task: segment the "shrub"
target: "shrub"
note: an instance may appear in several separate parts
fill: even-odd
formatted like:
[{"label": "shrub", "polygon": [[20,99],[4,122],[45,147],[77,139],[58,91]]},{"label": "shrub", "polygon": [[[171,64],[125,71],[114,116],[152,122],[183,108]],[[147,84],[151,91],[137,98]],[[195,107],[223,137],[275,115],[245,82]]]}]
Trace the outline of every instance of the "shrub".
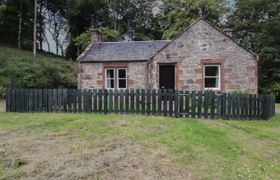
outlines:
[{"label": "shrub", "polygon": [[76,88],[77,84],[76,83],[77,72],[76,63],[72,61],[67,61],[49,56],[38,54],[37,58],[33,58],[32,52],[22,51],[15,49],[0,46],[0,52],[1,50],[0,59],[0,97],[4,97],[6,93],[6,89],[10,86],[18,88]]}]

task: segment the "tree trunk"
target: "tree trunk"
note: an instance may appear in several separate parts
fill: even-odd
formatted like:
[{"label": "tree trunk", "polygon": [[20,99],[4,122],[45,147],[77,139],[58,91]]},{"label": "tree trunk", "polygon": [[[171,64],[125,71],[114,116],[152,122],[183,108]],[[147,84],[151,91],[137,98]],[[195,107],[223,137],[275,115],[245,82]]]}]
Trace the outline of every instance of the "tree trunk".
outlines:
[{"label": "tree trunk", "polygon": [[48,48],[48,52],[50,52],[50,45],[48,40],[45,34],[43,34],[43,36],[47,44]]},{"label": "tree trunk", "polygon": [[62,59],[64,59],[64,52],[63,45],[60,46]]},{"label": "tree trunk", "polygon": [[57,23],[55,23],[54,30],[55,36],[56,50],[56,54],[59,55],[59,43],[58,40],[59,42],[58,38],[59,36],[58,29],[57,25],[58,27]]},{"label": "tree trunk", "polygon": [[36,41],[37,27],[36,28],[37,24],[37,0],[34,0],[34,17],[33,32],[33,56],[36,57],[36,48],[37,50],[36,44],[37,42]]},{"label": "tree trunk", "polygon": [[[40,23],[40,29],[39,34],[40,32],[39,37],[39,49],[42,50],[43,50],[43,32],[44,34],[43,29],[43,24],[44,22],[42,18],[41,19],[39,23]],[[42,16],[42,10],[43,6],[42,3],[43,5],[42,1],[40,1],[40,5],[39,12],[41,18]]]},{"label": "tree trunk", "polygon": [[21,49],[21,41],[22,27],[22,0],[20,0],[20,5],[19,16],[19,20],[18,35],[18,49]]}]

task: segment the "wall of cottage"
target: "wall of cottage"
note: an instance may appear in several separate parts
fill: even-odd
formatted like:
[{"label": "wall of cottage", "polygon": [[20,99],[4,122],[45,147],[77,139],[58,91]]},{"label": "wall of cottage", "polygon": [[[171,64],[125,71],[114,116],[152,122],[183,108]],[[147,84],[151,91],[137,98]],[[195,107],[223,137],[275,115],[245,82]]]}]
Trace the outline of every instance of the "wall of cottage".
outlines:
[{"label": "wall of cottage", "polygon": [[147,66],[147,62],[130,62],[126,63],[122,62],[118,62],[94,63],[90,62],[88,63],[79,63],[78,85],[79,90],[80,89],[91,89],[95,88],[99,89],[105,87],[105,72],[105,68],[127,68],[127,80],[128,88],[135,89],[144,89],[148,87],[147,72],[148,71]]},{"label": "wall of cottage", "polygon": [[258,67],[256,57],[235,43],[228,37],[211,26],[206,22],[201,20],[192,26],[178,38],[159,53],[149,62],[149,88],[159,88],[159,64],[164,63],[175,63],[175,79],[176,89],[183,90],[204,90],[203,79],[203,64],[221,64],[221,90],[226,91],[243,91],[256,93],[258,88]]}]

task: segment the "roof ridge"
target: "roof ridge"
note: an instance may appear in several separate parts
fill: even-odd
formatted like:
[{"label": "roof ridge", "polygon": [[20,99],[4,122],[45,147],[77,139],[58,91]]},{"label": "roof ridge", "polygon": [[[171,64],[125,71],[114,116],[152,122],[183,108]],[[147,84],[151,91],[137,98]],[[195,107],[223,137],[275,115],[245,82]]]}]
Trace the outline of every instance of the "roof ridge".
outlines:
[{"label": "roof ridge", "polygon": [[159,41],[164,42],[168,42],[172,40],[150,40],[148,41],[124,41],[110,42],[100,42],[103,43],[134,43],[149,42],[161,42]]},{"label": "roof ridge", "polygon": [[228,38],[233,42],[242,48],[246,51],[253,55],[256,59],[257,60],[259,59],[258,55],[246,47],[236,41],[231,37],[226,34],[217,27],[210,22],[204,17],[200,17],[198,18],[185,28],[184,29],[184,30],[179,33],[168,43],[160,49],[152,56],[150,57],[150,61],[153,58],[169,45],[181,36],[186,32],[193,26],[197,23],[201,21],[201,20],[205,22],[220,33],[224,35],[224,36]]}]

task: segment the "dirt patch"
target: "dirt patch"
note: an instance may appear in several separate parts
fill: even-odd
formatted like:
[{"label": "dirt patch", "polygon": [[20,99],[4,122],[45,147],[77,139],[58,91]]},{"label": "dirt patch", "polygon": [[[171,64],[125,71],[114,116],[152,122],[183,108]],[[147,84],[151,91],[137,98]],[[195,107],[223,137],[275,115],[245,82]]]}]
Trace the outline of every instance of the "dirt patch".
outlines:
[{"label": "dirt patch", "polygon": [[191,179],[191,174],[183,167],[175,166],[171,161],[167,151],[163,148],[152,148],[146,144],[131,141],[124,137],[111,138],[105,137],[100,137],[93,139],[82,140],[77,136],[70,135],[64,132],[49,134],[39,134],[32,131],[26,132],[8,132],[0,131],[0,147],[1,153],[5,158],[4,167],[4,171],[9,172],[15,170],[23,171],[25,175],[21,178],[30,179]]}]

